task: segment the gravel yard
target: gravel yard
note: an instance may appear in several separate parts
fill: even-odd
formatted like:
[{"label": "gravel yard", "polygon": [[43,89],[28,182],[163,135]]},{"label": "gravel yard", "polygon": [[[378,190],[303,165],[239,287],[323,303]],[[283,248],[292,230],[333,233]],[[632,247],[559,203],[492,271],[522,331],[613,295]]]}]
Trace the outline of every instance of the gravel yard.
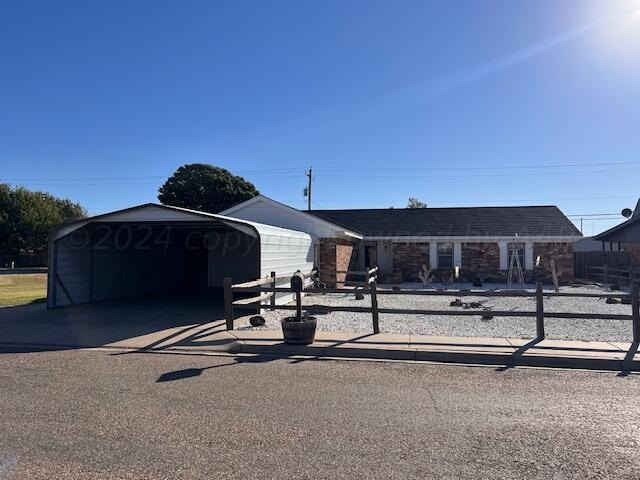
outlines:
[{"label": "gravel yard", "polygon": [[[477,316],[454,315],[456,311],[463,311],[462,307],[451,307],[450,303],[457,297],[448,296],[378,295],[379,308],[427,309],[452,310],[453,316],[437,316],[390,314],[380,314],[380,331],[386,333],[414,334],[447,336],[474,336],[524,338],[535,338],[535,317],[495,317],[490,320],[484,320]],[[544,319],[547,338],[569,340],[631,341],[631,321],[621,320]],[[545,297],[544,305],[545,311],[558,312],[616,314],[631,315],[631,305],[607,304],[603,298]],[[318,315],[318,330],[371,333],[371,315],[367,313],[333,312]],[[517,297],[468,297],[461,297],[463,302],[481,302],[483,306],[496,310],[535,311],[535,298]],[[310,294],[302,298],[304,305],[371,307],[370,298],[367,294],[363,300],[356,300],[352,294]],[[267,311],[263,313],[266,324],[258,329],[280,330],[279,319],[292,314],[287,311]],[[607,288],[591,285],[576,287],[562,287],[561,292],[582,293],[611,293]],[[414,284],[404,284],[402,288],[421,288]],[[390,286],[380,285],[379,290],[390,289]],[[252,329],[248,324],[241,329]]]}]

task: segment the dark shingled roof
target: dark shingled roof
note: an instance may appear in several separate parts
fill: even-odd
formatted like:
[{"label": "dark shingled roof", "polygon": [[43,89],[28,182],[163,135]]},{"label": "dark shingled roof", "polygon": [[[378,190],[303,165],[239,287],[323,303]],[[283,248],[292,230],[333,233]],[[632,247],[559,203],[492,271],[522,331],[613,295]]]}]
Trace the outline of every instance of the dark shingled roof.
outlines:
[{"label": "dark shingled roof", "polygon": [[491,237],[520,235],[518,236],[581,236],[580,232],[564,214],[556,206],[518,206],[514,207],[471,207],[449,208],[399,209],[394,208],[380,209],[320,210],[311,210],[310,214],[366,236],[486,236]]}]

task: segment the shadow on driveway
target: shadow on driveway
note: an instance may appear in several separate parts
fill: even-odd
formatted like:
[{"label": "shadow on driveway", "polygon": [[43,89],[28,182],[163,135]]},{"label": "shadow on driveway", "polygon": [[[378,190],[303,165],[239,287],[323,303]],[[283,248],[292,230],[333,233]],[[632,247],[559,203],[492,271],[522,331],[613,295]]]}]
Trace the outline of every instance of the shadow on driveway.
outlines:
[{"label": "shadow on driveway", "polygon": [[224,330],[222,298],[217,291],[198,294],[176,294],[73,306],[50,310],[42,303],[0,309],[0,353],[30,352],[95,347],[132,342],[132,348],[152,348],[173,339],[179,344]]}]

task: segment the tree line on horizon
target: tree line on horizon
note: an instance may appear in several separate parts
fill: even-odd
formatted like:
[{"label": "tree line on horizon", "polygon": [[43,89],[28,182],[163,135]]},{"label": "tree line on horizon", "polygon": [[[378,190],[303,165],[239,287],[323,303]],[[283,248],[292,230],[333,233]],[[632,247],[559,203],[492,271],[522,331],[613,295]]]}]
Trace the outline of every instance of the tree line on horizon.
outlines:
[{"label": "tree line on horizon", "polygon": [[30,190],[24,187],[13,187],[5,183],[0,183],[0,266],[9,267],[13,261],[18,266],[34,266],[46,264],[46,255],[49,236],[55,227],[66,221],[80,219],[87,216],[86,210],[79,204],[68,199],[58,198],[48,193]]},{"label": "tree line on horizon", "polygon": [[[46,265],[46,258],[49,235],[59,225],[68,221],[86,218],[88,214],[84,207],[66,198],[59,198],[45,192],[33,191],[21,186],[15,187],[5,183],[0,183],[0,266],[10,266],[13,261],[18,266]],[[250,182],[226,169],[209,164],[195,163],[182,165],[165,181],[158,191],[158,200],[163,204],[211,213],[217,213],[250,199],[260,194],[257,188]],[[427,204],[411,196],[408,202],[407,208],[426,208]]]}]

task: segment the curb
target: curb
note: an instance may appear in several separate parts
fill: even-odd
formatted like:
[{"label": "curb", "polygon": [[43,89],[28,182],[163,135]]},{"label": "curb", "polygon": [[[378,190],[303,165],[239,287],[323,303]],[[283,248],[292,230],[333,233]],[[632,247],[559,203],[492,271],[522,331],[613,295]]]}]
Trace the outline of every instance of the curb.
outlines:
[{"label": "curb", "polygon": [[315,358],[378,360],[384,360],[465,364],[476,364],[510,368],[520,366],[553,368],[586,369],[631,372],[640,370],[640,361],[627,359],[592,358],[530,354],[500,354],[490,353],[429,351],[413,349],[392,349],[316,346],[312,345],[302,346],[281,344],[271,345],[258,345],[241,341],[238,346],[229,353],[258,354],[266,354],[278,356],[297,356]]},{"label": "curb", "polygon": [[74,345],[62,344],[0,343],[0,351],[7,353],[24,353],[25,347],[34,352],[91,349],[124,350],[131,353],[165,353],[270,355],[276,357],[301,357],[319,359],[344,359],[428,362],[482,365],[509,368],[520,366],[533,367],[601,370],[625,372],[633,372],[640,371],[640,361],[629,358],[622,359],[595,357],[591,358],[520,353],[515,354],[443,351],[430,351],[410,348],[402,349],[356,347],[345,346],[293,345],[282,343],[263,345],[248,342],[244,340],[237,339],[216,348],[185,348],[169,346],[165,348],[140,348],[112,345]]}]

